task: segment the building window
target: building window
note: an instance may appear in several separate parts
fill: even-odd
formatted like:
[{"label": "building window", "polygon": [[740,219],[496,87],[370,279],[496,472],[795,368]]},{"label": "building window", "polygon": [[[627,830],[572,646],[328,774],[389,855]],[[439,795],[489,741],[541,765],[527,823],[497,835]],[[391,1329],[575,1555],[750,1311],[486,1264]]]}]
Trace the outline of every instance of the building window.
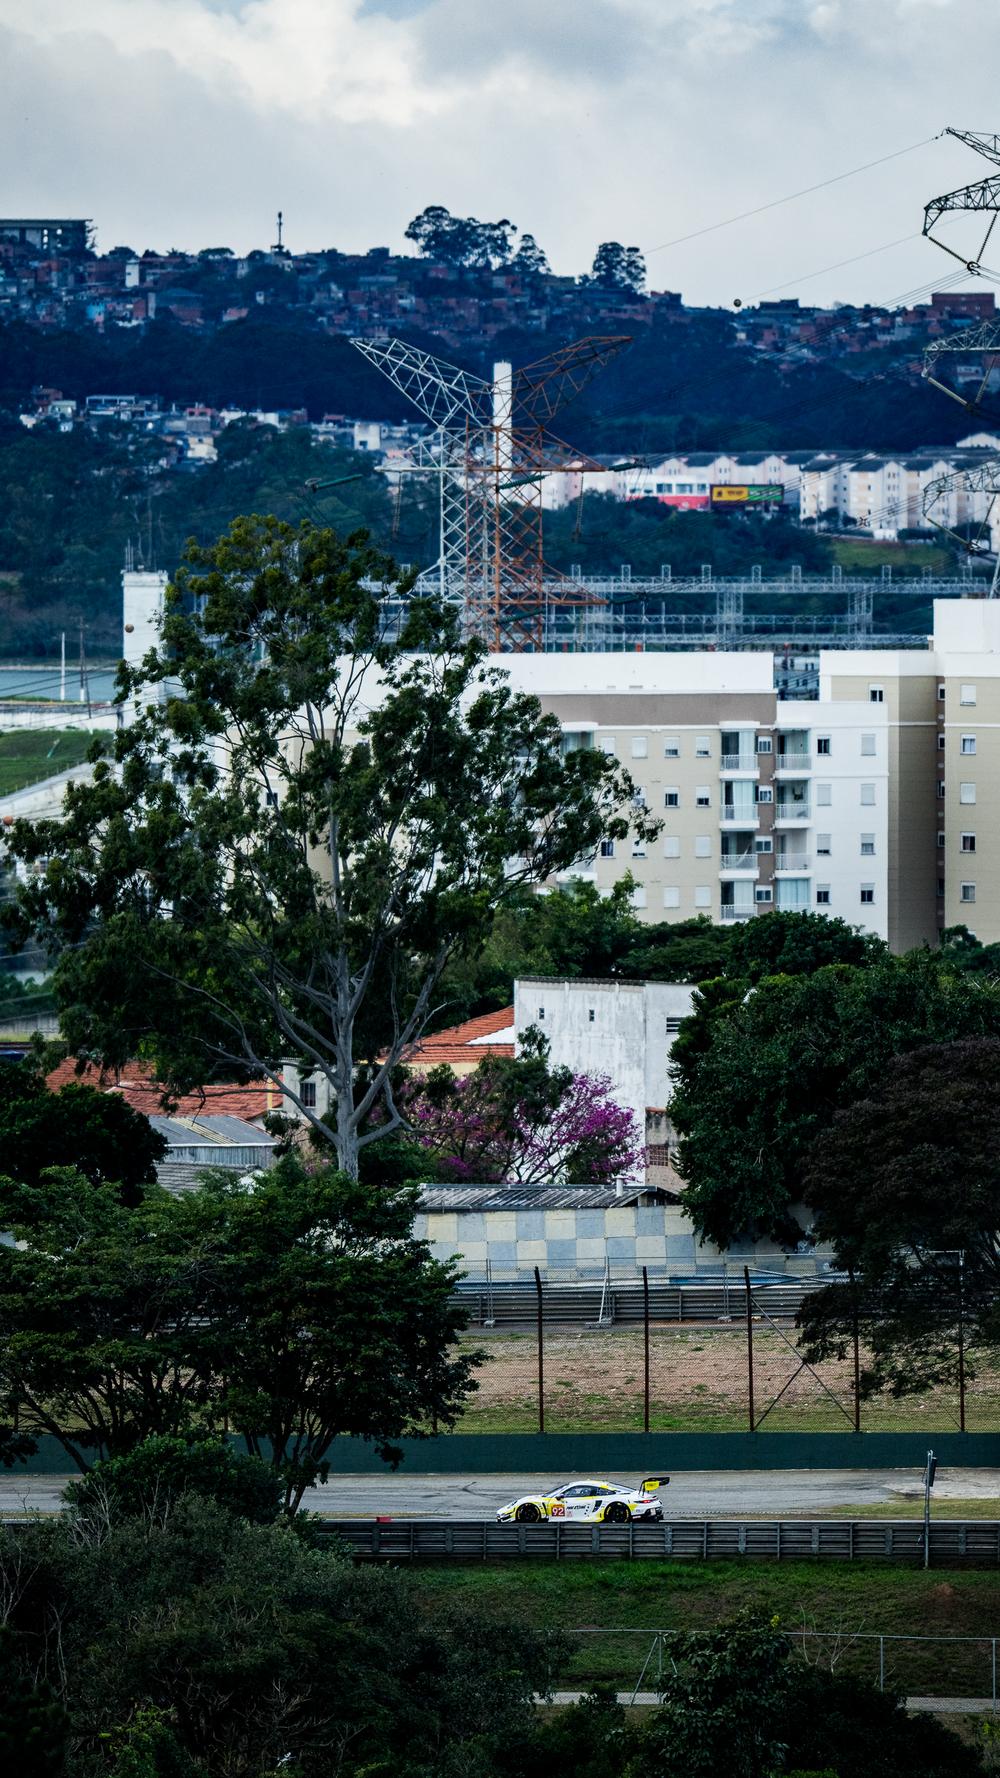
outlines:
[{"label": "building window", "polygon": [[940,780],[937,782],[937,795],[938,799],[944,799],[945,795],[945,782]]},{"label": "building window", "polygon": [[695,906],[699,908],[709,908],[711,905],[711,891],[710,887],[699,886],[695,888],[694,898]]},{"label": "building window", "polygon": [[756,742],[756,750],[758,754],[771,754],[773,750],[772,737],[764,735],[758,735]]},{"label": "building window", "polygon": [[643,736],[633,736],[631,739],[631,756],[634,758],[647,758],[648,746],[647,737]]},{"label": "building window", "polygon": [[631,855],[633,859],[645,859],[646,855],[645,843],[639,839],[635,839],[632,844]]},{"label": "building window", "polygon": [[943,849],[945,845],[945,841],[946,837],[944,831],[938,830],[937,835],[937,845],[938,849]]},{"label": "building window", "polygon": [[663,888],[663,905],[665,909],[679,908],[680,904],[680,892],[679,887],[673,886]]},{"label": "building window", "polygon": [[873,734],[862,734],[860,740],[860,752],[863,757],[868,757],[875,756],[876,752],[876,736]]},{"label": "building window", "polygon": [[976,784],[973,782],[960,782],[960,803],[965,804],[976,804]]},{"label": "building window", "polygon": [[874,885],[870,884],[862,884],[860,887],[860,900],[862,904],[867,905],[873,904],[875,898]]},{"label": "building window", "polygon": [[539,1007],[538,1010],[537,1016],[539,1020],[544,1021],[545,1015],[545,1011],[544,1007]]},{"label": "building window", "polygon": [[680,794],[679,789],[674,786],[665,790],[664,795],[664,806],[667,808],[679,808],[680,804]]},{"label": "building window", "polygon": [[872,834],[866,834],[862,833],[860,837],[860,852],[861,856],[875,856],[875,836]]},{"label": "building window", "polygon": [[773,892],[771,887],[767,886],[757,886],[755,889],[755,902],[759,904],[771,903],[773,899]]},{"label": "building window", "polygon": [[678,836],[667,836],[664,841],[664,858],[678,858],[680,855],[680,841]]},{"label": "building window", "polygon": [[696,836],[694,844],[694,853],[695,857],[704,858],[710,857],[712,853],[711,836]]},{"label": "building window", "polygon": [[755,837],[755,851],[759,854],[769,854],[773,852],[773,839],[771,836]]},{"label": "building window", "polygon": [[592,1008],[588,1010],[588,1020],[591,1024],[595,1022],[595,1009]]},{"label": "building window", "polygon": [[869,701],[872,703],[884,703],[884,688],[880,685],[869,685]]},{"label": "building window", "polygon": [[614,736],[610,735],[600,736],[599,745],[600,749],[607,754],[615,754],[616,750],[616,741]]},{"label": "building window", "polygon": [[679,737],[673,736],[665,736],[663,747],[664,757],[669,758],[675,758],[680,756],[680,744]]},{"label": "building window", "polygon": [[818,755],[828,756],[831,752],[831,738],[828,736],[818,736],[816,743],[816,751]]},{"label": "building window", "polygon": [[695,756],[698,758],[707,758],[711,756],[711,746],[709,736],[696,736],[695,745]]},{"label": "building window", "polygon": [[634,909],[644,909],[647,904],[646,888],[643,886],[637,886],[632,889],[631,904]]},{"label": "building window", "polygon": [[960,687],[960,704],[963,706],[975,706],[977,701],[977,689],[975,684],[962,683]]},{"label": "building window", "polygon": [[760,804],[770,804],[773,800],[773,791],[771,787],[757,787],[756,792],[756,801]]},{"label": "building window", "polygon": [[317,1091],[316,1082],[310,1081],[301,1081],[299,1094],[302,1107],[306,1109],[315,1109],[317,1102]]},{"label": "building window", "polygon": [[939,700],[944,702],[946,695],[946,688],[943,683],[938,685],[937,694]]},{"label": "building window", "polygon": [[698,808],[705,808],[711,806],[711,795],[710,788],[706,786],[697,786],[695,794],[695,803]]},{"label": "building window", "polygon": [[942,732],[937,735],[937,746],[939,751],[943,751],[946,746],[946,735]]},{"label": "building window", "polygon": [[876,788],[874,784],[870,784],[862,783],[860,787],[860,802],[862,806],[874,806],[876,801]]},{"label": "building window", "polygon": [[816,835],[816,850],[818,855],[827,856],[831,855],[832,845],[832,835],[825,833],[821,833]]},{"label": "building window", "polygon": [[976,835],[972,832],[962,832],[961,837],[961,849],[963,853],[974,853],[976,850]]},{"label": "building window", "polygon": [[831,901],[831,890],[829,885],[818,885],[816,891],[816,901],[817,905],[829,905]]},{"label": "building window", "polygon": [[666,1015],[665,1026],[666,1035],[671,1036],[675,1035],[679,1032],[682,1021],[682,1016]]},{"label": "building window", "polygon": [[816,784],[816,800],[817,806],[832,806],[832,785],[828,783]]},{"label": "building window", "polygon": [[962,734],[961,739],[960,750],[962,755],[975,755],[976,751],[976,737],[973,735]]},{"label": "building window", "polygon": [[974,903],[976,899],[976,887],[974,883],[970,882],[962,882],[960,888],[960,898],[962,903]]},{"label": "building window", "polygon": [[615,855],[615,841],[612,839],[603,839],[600,844],[600,856],[603,858],[613,858]]}]

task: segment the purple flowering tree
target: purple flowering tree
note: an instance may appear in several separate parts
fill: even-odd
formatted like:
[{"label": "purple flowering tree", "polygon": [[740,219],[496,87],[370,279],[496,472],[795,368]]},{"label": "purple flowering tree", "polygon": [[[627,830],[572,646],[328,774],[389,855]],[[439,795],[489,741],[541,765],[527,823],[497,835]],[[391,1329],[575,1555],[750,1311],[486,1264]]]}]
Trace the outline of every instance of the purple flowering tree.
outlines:
[{"label": "purple flowering tree", "polygon": [[549,1065],[547,1043],[536,1031],[525,1033],[520,1057],[487,1056],[474,1072],[461,1079],[448,1067],[437,1068],[424,1078],[413,1078],[403,1090],[403,1112],[414,1137],[433,1157],[438,1177],[445,1182],[604,1183],[641,1179],[645,1161],[643,1135],[631,1110],[615,1102],[609,1077]]}]

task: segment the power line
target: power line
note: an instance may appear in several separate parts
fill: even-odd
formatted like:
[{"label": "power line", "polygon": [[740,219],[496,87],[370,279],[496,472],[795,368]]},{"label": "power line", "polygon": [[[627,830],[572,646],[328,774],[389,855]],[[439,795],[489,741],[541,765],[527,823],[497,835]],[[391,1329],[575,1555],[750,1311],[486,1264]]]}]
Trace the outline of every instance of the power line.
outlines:
[{"label": "power line", "polygon": [[922,238],[918,233],[910,233],[908,235],[815,271],[786,281],[780,284],[758,292],[748,299],[752,302],[758,301],[763,297],[838,270],[887,251],[902,244]]},{"label": "power line", "polygon": [[862,165],[845,171],[812,185],[701,228],[647,250],[647,255],[678,246],[816,192],[901,157],[940,139],[947,132],[941,131],[933,136]]}]

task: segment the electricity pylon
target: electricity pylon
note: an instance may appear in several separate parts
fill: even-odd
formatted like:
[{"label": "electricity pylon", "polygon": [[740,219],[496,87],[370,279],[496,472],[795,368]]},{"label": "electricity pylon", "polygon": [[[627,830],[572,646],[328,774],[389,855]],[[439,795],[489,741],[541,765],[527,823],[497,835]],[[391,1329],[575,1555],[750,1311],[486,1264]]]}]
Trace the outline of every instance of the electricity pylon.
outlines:
[{"label": "electricity pylon", "polygon": [[[950,473],[929,483],[923,491],[922,509],[925,519],[963,544],[969,554],[994,553],[996,559],[990,597],[996,597],[1000,564],[994,516],[1000,496],[1000,456]],[[1000,212],[1000,170],[981,180],[931,200],[925,207],[923,235],[966,267],[970,273],[980,273],[996,279],[997,275],[981,263]],[[925,350],[923,374],[930,383],[974,414],[986,417],[985,398],[991,384],[1000,351],[1000,322],[992,322],[932,341]],[[981,244],[973,257],[947,244],[933,232],[941,216],[955,211],[989,216]],[[982,357],[982,374],[973,394],[955,389],[944,379],[943,364],[952,352]],[[946,133],[959,139],[1000,169],[1000,135],[950,129]],[[957,527],[964,523],[967,529],[964,537]]]},{"label": "electricity pylon", "polygon": [[397,339],[382,343],[356,338],[352,343],[430,420],[435,432],[417,447],[412,468],[438,473],[440,492],[439,559],[433,571],[443,597],[461,605],[467,633],[482,637],[493,650],[541,649],[546,606],[593,602],[577,583],[546,572],[542,547],[542,486],[545,473],[559,468],[592,473],[604,466],[574,451],[548,431],[548,423],[629,340],[627,335],[580,339],[515,372],[508,363],[497,364],[491,383]]}]

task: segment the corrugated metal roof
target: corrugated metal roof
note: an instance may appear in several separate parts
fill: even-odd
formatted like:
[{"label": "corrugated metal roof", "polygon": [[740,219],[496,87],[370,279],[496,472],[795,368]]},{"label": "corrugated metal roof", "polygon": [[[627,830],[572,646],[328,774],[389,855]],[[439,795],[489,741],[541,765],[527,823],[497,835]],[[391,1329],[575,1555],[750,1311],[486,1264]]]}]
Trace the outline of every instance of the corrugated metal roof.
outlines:
[{"label": "corrugated metal roof", "polygon": [[678,1203],[678,1196],[659,1187],[642,1184],[623,1185],[620,1189],[614,1185],[546,1185],[498,1184],[434,1185],[420,1187],[419,1208],[424,1212],[435,1212],[527,1210],[583,1210],[630,1206],[644,1200],[660,1203]]},{"label": "corrugated metal roof", "polygon": [[275,1145],[275,1139],[239,1117],[223,1115],[211,1116],[200,1117],[177,1117],[151,1116],[150,1121],[155,1129],[164,1136],[170,1148],[190,1148],[193,1142],[199,1146],[217,1145],[221,1148],[235,1146],[270,1151]]}]

